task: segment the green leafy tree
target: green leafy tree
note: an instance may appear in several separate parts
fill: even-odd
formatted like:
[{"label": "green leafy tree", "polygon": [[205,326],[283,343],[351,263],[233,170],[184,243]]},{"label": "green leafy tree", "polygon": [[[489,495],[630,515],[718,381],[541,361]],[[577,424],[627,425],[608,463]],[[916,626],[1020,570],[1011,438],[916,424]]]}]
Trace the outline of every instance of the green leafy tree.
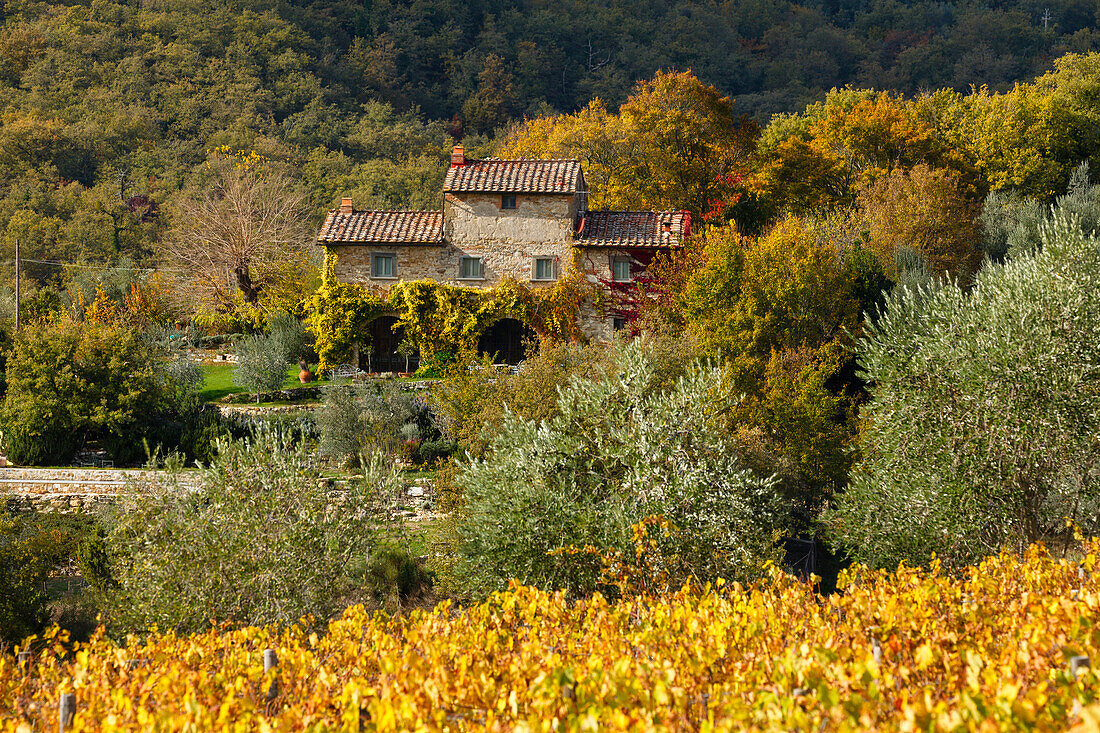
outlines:
[{"label": "green leafy tree", "polygon": [[593,208],[658,209],[687,209],[698,217],[721,208],[727,201],[736,200],[737,188],[757,127],[752,123],[735,115],[733,101],[689,72],[659,72],[651,79],[638,83],[627,101],[612,115],[598,99],[576,114],[538,118],[518,127],[502,142],[500,154],[511,157],[572,157],[584,160],[586,177],[593,192]]},{"label": "green leafy tree", "polygon": [[786,501],[786,508],[803,529],[810,529],[814,519],[827,502],[846,486],[853,459],[852,429],[847,418],[848,399],[828,388],[828,381],[835,379],[846,358],[844,350],[835,341],[818,348],[799,348],[773,352],[766,364],[761,378],[732,413],[733,435],[757,428],[765,439],[762,448],[776,456],[771,460],[787,464],[790,468],[778,483]]},{"label": "green leafy tree", "polygon": [[808,347],[816,348],[843,335],[845,329],[854,329],[858,313],[852,293],[854,277],[831,244],[814,236],[814,224],[794,217],[775,226],[767,235],[755,240],[741,236],[733,227],[707,230],[703,263],[690,275],[679,296],[689,327],[712,353],[721,353],[742,364],[747,372],[758,375],[774,350]]},{"label": "green leafy tree", "polygon": [[20,464],[45,465],[67,462],[86,441],[95,437],[124,434],[128,427],[143,417],[165,407],[167,388],[153,348],[133,330],[120,326],[62,321],[23,329],[16,335],[7,366],[8,389],[0,415],[8,458]]},{"label": "green leafy tree", "polygon": [[462,105],[463,118],[471,130],[478,132],[490,132],[506,123],[511,117],[515,106],[513,77],[504,59],[492,53],[486,58],[484,66],[479,75],[477,91]]},{"label": "green leafy tree", "polygon": [[957,175],[918,164],[907,170],[898,170],[882,176],[861,191],[856,200],[856,220],[861,229],[867,232],[866,247],[879,256],[885,274],[897,279],[896,254],[899,249],[907,248],[919,254],[937,277],[945,274],[967,283],[980,264],[979,233],[975,224],[977,209],[960,191]]}]

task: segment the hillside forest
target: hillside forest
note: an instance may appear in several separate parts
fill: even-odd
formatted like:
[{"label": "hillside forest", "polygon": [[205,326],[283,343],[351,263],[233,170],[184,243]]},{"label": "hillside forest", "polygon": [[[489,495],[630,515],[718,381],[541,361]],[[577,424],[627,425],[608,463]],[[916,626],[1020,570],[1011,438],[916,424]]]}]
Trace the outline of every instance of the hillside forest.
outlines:
[{"label": "hillside forest", "polygon": [[[213,4],[159,0],[155,2],[5,2],[0,12],[0,243],[6,261],[20,238],[27,260],[156,265],[184,201],[209,185],[216,150],[254,152],[293,169],[311,227],[344,194],[363,207],[435,207],[446,153],[455,138],[477,154],[537,151],[500,143],[514,124],[561,114],[615,112],[658,70],[685,70],[735,103],[718,113],[736,119],[744,137],[716,172],[745,174],[774,159],[779,145],[830,109],[848,111],[859,95],[825,96],[835,89],[873,89],[893,96],[875,104],[884,115],[900,105],[917,117],[910,148],[884,147],[872,162],[851,161],[864,183],[890,158],[904,168],[920,162],[959,173],[971,201],[979,201],[988,189],[1016,188],[1047,201],[1065,189],[1070,168],[1090,155],[1090,137],[1058,117],[1087,102],[1087,89],[1075,87],[1079,66],[1044,78],[1059,57],[1097,51],[1096,7],[1082,0],[983,3],[791,2],[522,3],[478,2],[234,2]],[[36,283],[62,287],[71,271],[31,262],[27,272]],[[765,187],[764,206],[782,210],[792,192],[779,191]],[[834,171],[843,180],[827,182],[848,203],[854,191],[846,171]],[[666,204],[697,210],[701,204],[668,191]],[[794,201],[803,208],[835,201]]]}]

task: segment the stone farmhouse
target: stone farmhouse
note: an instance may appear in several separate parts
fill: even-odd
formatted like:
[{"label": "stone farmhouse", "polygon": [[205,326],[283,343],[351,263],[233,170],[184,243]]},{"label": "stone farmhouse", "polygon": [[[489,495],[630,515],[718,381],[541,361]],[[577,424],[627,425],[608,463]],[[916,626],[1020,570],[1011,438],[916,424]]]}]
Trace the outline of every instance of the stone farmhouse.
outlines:
[{"label": "stone farmhouse", "polygon": [[[381,295],[397,281],[430,279],[441,283],[476,288],[491,288],[505,278],[513,278],[533,288],[551,287],[573,267],[579,267],[590,281],[611,289],[633,281],[647,266],[656,252],[681,246],[683,238],[690,234],[690,213],[683,211],[597,211],[588,209],[588,190],[579,160],[511,160],[466,158],[463,147],[455,146],[443,184],[443,210],[425,211],[356,210],[351,199],[343,199],[340,208],[329,212],[316,241],[335,257],[335,276],[343,282],[366,284]],[[403,337],[396,316],[382,316],[364,327],[363,342],[371,344],[368,349],[357,350],[360,368],[369,371],[401,371],[406,362],[396,349]],[[530,332],[526,325],[507,317],[488,327],[480,339],[479,349],[506,363],[519,363]],[[579,326],[589,339],[605,340],[626,324],[626,316],[610,307],[584,303],[578,316]]]}]

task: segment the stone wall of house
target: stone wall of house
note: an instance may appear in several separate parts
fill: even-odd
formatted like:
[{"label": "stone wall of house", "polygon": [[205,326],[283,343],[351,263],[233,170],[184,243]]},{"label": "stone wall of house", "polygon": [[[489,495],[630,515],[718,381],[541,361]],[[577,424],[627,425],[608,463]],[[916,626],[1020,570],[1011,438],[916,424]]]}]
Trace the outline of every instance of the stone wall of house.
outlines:
[{"label": "stone wall of house", "polygon": [[498,193],[472,193],[450,194],[444,196],[444,239],[460,248],[495,243],[511,243],[527,245],[550,244],[566,244],[572,240],[577,201],[573,195],[531,194],[516,194],[516,209],[501,209],[502,195]]},{"label": "stone wall of house", "polygon": [[[598,285],[600,281],[612,281],[612,261],[617,257],[629,257],[629,251],[606,247],[582,247],[578,253],[577,261],[580,268],[590,280]],[[614,333],[613,317],[610,300],[612,296],[608,295],[603,304],[586,303],[580,308],[579,324],[586,337],[590,340],[599,341],[609,341]]]},{"label": "stone wall of house", "polygon": [[589,297],[580,306],[578,316],[578,325],[587,339],[591,341],[610,341],[613,334],[613,325],[611,316],[604,305],[597,304],[593,298]]},{"label": "stone wall of house", "polygon": [[[443,283],[468,287],[490,288],[509,276],[536,288],[554,285],[552,281],[533,281],[534,258],[539,257],[552,257],[556,259],[558,276],[564,275],[570,263],[570,247],[568,243],[534,243],[494,241],[460,247],[450,244],[425,246],[419,245],[380,246],[376,245],[337,245],[329,248],[337,254],[336,277],[343,282],[366,284],[379,291],[386,290],[399,280],[413,280],[428,279]],[[390,279],[370,278],[371,256],[375,253],[395,253],[397,277]],[[463,256],[483,257],[485,265],[483,279],[459,279],[461,260]]]},{"label": "stone wall of house", "polygon": [[[340,281],[368,284],[382,291],[398,280],[429,279],[453,285],[490,288],[508,276],[536,287],[549,287],[553,281],[534,281],[534,259],[542,257],[555,257],[559,277],[564,275],[570,264],[573,223],[578,199],[571,195],[545,195],[517,194],[517,209],[502,210],[500,194],[448,194],[444,203],[445,245],[337,245],[329,247],[337,256],[335,274]],[[396,253],[396,277],[392,279],[370,278],[371,256],[375,253]],[[482,257],[484,261],[484,278],[460,279],[461,257]]]}]

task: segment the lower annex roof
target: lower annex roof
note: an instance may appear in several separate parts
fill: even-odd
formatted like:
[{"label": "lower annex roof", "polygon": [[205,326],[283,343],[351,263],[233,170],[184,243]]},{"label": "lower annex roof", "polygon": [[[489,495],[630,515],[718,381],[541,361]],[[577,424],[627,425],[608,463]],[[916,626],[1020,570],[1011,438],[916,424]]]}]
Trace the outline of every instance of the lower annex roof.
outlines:
[{"label": "lower annex roof", "polygon": [[358,211],[344,212],[334,210],[329,212],[317,238],[318,244],[335,243],[390,243],[413,244],[441,244],[443,240],[443,211]]},{"label": "lower annex roof", "polygon": [[660,248],[680,246],[684,237],[690,234],[691,213],[684,211],[642,211],[638,212],[616,211],[588,211],[580,222],[574,241],[577,245],[595,247],[629,247]]}]

